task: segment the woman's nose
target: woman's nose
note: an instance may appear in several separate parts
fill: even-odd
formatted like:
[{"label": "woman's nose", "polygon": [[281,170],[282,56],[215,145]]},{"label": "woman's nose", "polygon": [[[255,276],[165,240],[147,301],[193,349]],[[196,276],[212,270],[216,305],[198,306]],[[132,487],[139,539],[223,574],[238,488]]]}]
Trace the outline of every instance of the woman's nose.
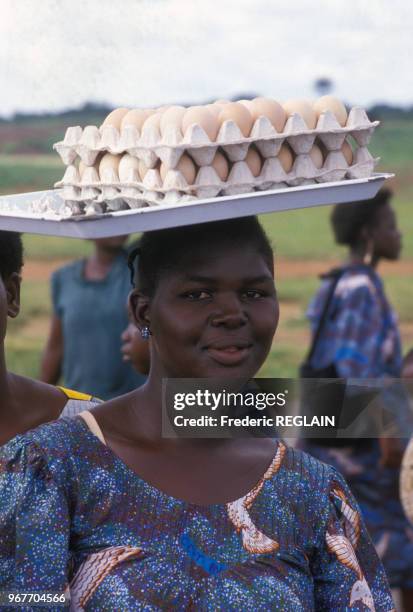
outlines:
[{"label": "woman's nose", "polygon": [[234,328],[244,325],[247,321],[247,316],[240,298],[236,295],[226,295],[220,297],[216,303],[216,307],[211,315],[211,324],[214,326],[224,326]]}]

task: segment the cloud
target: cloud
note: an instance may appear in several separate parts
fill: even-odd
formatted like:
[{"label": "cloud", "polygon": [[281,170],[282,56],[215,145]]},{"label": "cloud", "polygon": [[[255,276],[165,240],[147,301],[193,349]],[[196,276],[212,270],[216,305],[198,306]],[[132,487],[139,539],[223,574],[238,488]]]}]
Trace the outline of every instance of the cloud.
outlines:
[{"label": "cloud", "polygon": [[413,41],[408,29],[413,11],[403,0],[394,0],[390,11],[386,0],[363,1],[339,0],[301,0],[299,4],[265,0],[122,0],[121,4],[106,0],[2,0],[2,19],[0,23],[0,116],[17,111],[54,110],[79,105],[91,100],[131,106],[150,106],[170,102],[198,102],[215,97],[227,97],[242,91],[259,92],[282,99],[294,96],[311,96],[313,80],[320,76],[329,76],[335,81],[337,95],[352,102],[365,104],[379,100],[406,104],[412,102],[413,78],[410,59],[413,51]]}]

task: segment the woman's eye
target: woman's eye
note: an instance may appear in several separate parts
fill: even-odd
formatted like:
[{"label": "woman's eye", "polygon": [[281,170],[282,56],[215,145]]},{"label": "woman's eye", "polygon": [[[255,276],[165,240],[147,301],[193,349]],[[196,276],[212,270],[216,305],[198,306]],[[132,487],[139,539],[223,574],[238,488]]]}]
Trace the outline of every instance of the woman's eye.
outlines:
[{"label": "woman's eye", "polygon": [[263,292],[255,290],[248,290],[244,292],[244,294],[245,296],[250,299],[257,299],[263,297]]},{"label": "woman's eye", "polygon": [[207,299],[211,297],[211,295],[209,292],[202,290],[197,290],[195,291],[186,292],[183,296],[190,300],[203,300]]}]

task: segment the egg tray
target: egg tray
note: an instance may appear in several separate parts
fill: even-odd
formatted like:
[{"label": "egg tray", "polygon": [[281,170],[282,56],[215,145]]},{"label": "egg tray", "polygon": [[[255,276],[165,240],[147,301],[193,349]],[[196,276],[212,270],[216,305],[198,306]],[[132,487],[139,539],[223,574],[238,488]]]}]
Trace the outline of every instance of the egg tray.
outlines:
[{"label": "egg tray", "polygon": [[198,199],[240,194],[258,190],[265,190],[310,184],[364,178],[370,177],[378,160],[373,158],[366,147],[360,147],[354,153],[354,163],[349,166],[340,150],[328,153],[322,168],[318,169],[308,153],[297,156],[290,172],[286,173],[278,159],[274,157],[265,160],[260,174],[255,178],[246,162],[234,162],[226,181],[222,181],[212,166],[204,166],[199,169],[194,184],[189,185],[180,171],[170,169],[163,182],[158,169],[149,169],[141,182],[136,171],[131,169],[128,174],[120,177],[114,169],[107,168],[100,177],[95,167],[86,167],[81,178],[78,169],[73,165],[67,167],[64,177],[54,186],[62,188],[62,197],[79,215],[83,209],[88,213],[104,212],[106,208],[110,210],[119,210],[125,208],[139,208],[146,205],[173,204]]},{"label": "egg tray", "polygon": [[360,147],[367,146],[379,121],[371,122],[363,108],[353,107],[349,113],[345,127],[341,127],[333,114],[329,111],[322,113],[319,118],[315,129],[309,130],[300,114],[292,114],[288,119],[282,133],[277,132],[267,117],[261,116],[255,122],[248,138],[244,137],[239,128],[233,121],[228,120],[223,123],[217,137],[213,143],[199,124],[191,124],[183,136],[180,129],[173,125],[169,125],[162,139],[157,129],[153,127],[144,128],[141,134],[134,125],[125,126],[120,132],[114,127],[109,125],[98,128],[94,126],[88,126],[83,129],[79,126],[68,128],[63,141],[56,143],[54,147],[65,165],[72,165],[78,156],[86,166],[92,166],[101,152],[108,152],[115,154],[128,153],[142,160],[149,169],[155,167],[159,160],[171,168],[175,168],[184,152],[188,153],[198,166],[209,166],[220,146],[231,162],[244,161],[251,143],[255,145],[264,158],[272,157],[278,154],[282,145],[286,140],[297,155],[308,153],[312,147],[316,138],[320,139],[328,151],[340,150],[347,135],[351,135]]}]

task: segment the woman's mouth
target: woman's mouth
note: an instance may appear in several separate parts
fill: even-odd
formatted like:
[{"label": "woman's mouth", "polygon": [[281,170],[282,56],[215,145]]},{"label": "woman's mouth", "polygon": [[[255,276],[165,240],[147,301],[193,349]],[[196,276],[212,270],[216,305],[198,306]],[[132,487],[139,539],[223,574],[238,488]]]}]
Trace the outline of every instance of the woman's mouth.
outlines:
[{"label": "woman's mouth", "polygon": [[227,366],[236,366],[243,362],[249,355],[252,344],[241,343],[243,344],[214,345],[206,347],[208,354],[213,360],[222,365]]}]

